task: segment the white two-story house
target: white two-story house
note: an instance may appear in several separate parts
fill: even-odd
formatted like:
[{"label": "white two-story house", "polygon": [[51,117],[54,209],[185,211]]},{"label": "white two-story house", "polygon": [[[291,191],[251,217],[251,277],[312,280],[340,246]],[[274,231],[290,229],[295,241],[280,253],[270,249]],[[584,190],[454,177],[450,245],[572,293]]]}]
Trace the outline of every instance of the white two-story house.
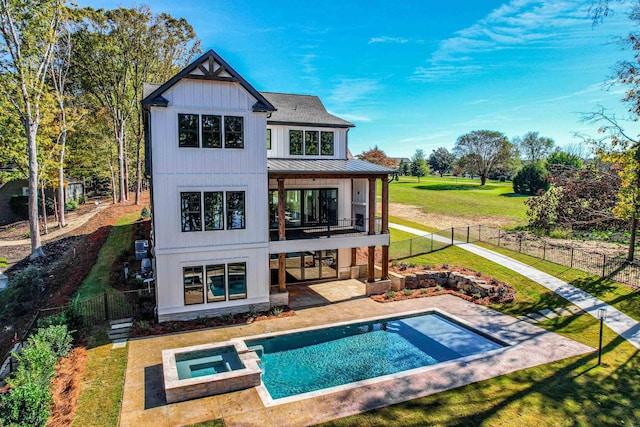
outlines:
[{"label": "white two-story house", "polygon": [[[357,277],[356,248],[368,247],[368,282],[375,282],[374,265],[376,247],[381,247],[382,279],[387,276],[389,238],[388,229],[388,177],[393,170],[348,157],[348,132],[354,125],[328,113],[319,99],[314,96],[259,92],[211,49],[163,85],[146,86],[143,102],[145,127],[146,171],[151,180],[152,216],[152,240],[158,316],[159,321],[175,320],[267,309],[287,302],[287,284]],[[376,219],[376,180],[381,180],[381,217]]]}]

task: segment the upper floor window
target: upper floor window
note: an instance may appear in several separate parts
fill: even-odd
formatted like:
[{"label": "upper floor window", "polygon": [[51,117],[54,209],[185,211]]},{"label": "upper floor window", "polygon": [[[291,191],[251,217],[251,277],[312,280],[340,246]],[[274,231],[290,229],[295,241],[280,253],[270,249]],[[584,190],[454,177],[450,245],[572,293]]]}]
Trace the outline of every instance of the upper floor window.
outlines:
[{"label": "upper floor window", "polygon": [[202,144],[204,148],[222,148],[221,116],[215,115],[202,115]]},{"label": "upper floor window", "polygon": [[181,192],[181,216],[182,230],[183,232],[198,231],[202,231],[201,218],[201,192]]},{"label": "upper floor window", "polygon": [[289,133],[290,140],[289,143],[289,155],[302,155],[303,153],[302,149],[303,143],[303,131],[299,130],[290,130]]},{"label": "upper floor window", "polygon": [[289,155],[301,155],[316,156],[320,155],[325,156],[334,156],[334,132],[330,131],[315,131],[289,130]]},{"label": "upper floor window", "polygon": [[178,137],[179,147],[228,148],[244,148],[244,121],[242,116],[198,115],[200,114],[178,114]]},{"label": "upper floor window", "polygon": [[195,114],[178,114],[179,136],[179,147],[199,147],[199,133],[198,129],[199,125],[199,115]]},{"label": "upper floor window", "polygon": [[271,150],[271,129],[267,129],[266,132],[267,146],[267,150]]},{"label": "upper floor window", "polygon": [[225,123],[225,148],[244,148],[243,127],[243,117],[233,116],[226,116],[224,121]]},{"label": "upper floor window", "polygon": [[334,132],[330,132],[322,131],[321,134],[321,155],[325,155],[332,156],[334,155]]},{"label": "upper floor window", "polygon": [[245,191],[215,191],[213,192],[180,192],[181,216],[181,228],[183,232],[199,231],[203,231],[203,221],[205,231],[224,230],[225,215],[227,223],[226,229],[230,230],[235,229],[245,229]]}]

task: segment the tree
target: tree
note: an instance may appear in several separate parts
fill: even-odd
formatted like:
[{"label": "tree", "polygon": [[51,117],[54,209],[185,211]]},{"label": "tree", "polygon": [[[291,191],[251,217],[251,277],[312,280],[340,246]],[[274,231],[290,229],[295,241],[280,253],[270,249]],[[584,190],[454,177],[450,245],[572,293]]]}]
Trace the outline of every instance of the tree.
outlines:
[{"label": "tree", "polygon": [[90,95],[95,104],[94,110],[102,109],[108,113],[117,150],[118,201],[123,202],[127,200],[128,178],[127,134],[132,129],[135,136],[137,200],[140,187],[141,171],[141,154],[143,134],[140,104],[142,83],[151,80],[165,80],[193,58],[199,50],[199,45],[192,28],[184,19],[175,19],[166,14],[153,15],[147,5],[131,9],[121,8],[110,10],[84,9],[85,18],[73,36],[74,47],[72,58],[73,79],[81,91]]},{"label": "tree", "polygon": [[506,137],[500,132],[485,130],[477,130],[459,137],[454,148],[454,153],[464,160],[464,164],[474,173],[479,174],[481,181],[481,185],[485,185],[489,173],[492,169],[499,161],[503,161],[508,158],[511,151],[511,145]]},{"label": "tree", "polygon": [[420,177],[427,175],[429,172],[429,167],[426,161],[423,150],[417,149],[412,157],[411,162],[411,172],[412,176],[418,177],[418,182],[420,182]]},{"label": "tree", "polygon": [[388,158],[384,151],[380,150],[377,145],[362,153],[355,156],[359,159],[367,161],[376,164],[387,167],[393,167],[393,161]]},{"label": "tree", "polygon": [[534,195],[538,194],[541,190],[546,191],[549,187],[549,182],[547,177],[548,173],[539,163],[533,163],[524,166],[515,176],[513,182],[513,186],[514,192],[519,194]]},{"label": "tree", "polygon": [[567,167],[578,168],[582,167],[583,162],[582,162],[581,158],[566,151],[556,148],[547,158],[545,162],[548,169],[552,169],[556,166],[563,166]]},{"label": "tree", "polygon": [[440,176],[442,177],[444,173],[450,171],[456,159],[454,154],[450,153],[445,147],[440,147],[435,150],[433,150],[428,160],[429,165],[431,169],[439,173]]},{"label": "tree", "polygon": [[47,89],[46,79],[63,14],[63,0],[0,0],[0,32],[2,36],[1,57],[0,63],[4,76],[2,88],[3,95],[9,99],[15,113],[19,116],[25,130],[29,165],[29,214],[31,249],[31,259],[45,255],[42,249],[38,221],[38,208],[37,204],[38,184],[38,166],[37,138],[40,121],[40,103]]},{"label": "tree", "polygon": [[538,132],[528,132],[522,137],[516,137],[513,142],[519,149],[521,154],[525,160],[532,164],[545,159],[554,146],[554,141],[550,138],[544,137],[540,137]]},{"label": "tree", "polygon": [[399,174],[403,176],[409,176],[410,174],[410,162],[406,162],[401,160],[399,166]]}]

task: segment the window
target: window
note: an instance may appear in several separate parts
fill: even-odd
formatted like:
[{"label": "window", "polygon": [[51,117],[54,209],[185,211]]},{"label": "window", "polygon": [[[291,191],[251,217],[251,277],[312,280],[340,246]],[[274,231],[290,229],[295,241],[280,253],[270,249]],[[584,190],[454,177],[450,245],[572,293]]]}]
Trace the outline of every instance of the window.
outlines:
[{"label": "window", "polygon": [[267,150],[271,150],[271,129],[267,129],[266,131],[267,145]]},{"label": "window", "polygon": [[180,192],[181,200],[181,216],[182,230],[183,232],[202,231],[201,216],[201,192]]},{"label": "window", "polygon": [[225,301],[226,299],[225,264],[221,264],[219,265],[212,265],[206,266],[207,284],[207,302]]},{"label": "window", "polygon": [[205,231],[220,230],[224,229],[224,215],[223,211],[224,207],[223,200],[223,192],[219,191],[220,192],[204,192],[204,225]]},{"label": "window", "polygon": [[290,130],[289,134],[290,138],[289,145],[289,155],[302,155],[303,153],[302,149],[303,139],[303,131],[299,130]]},{"label": "window", "polygon": [[305,155],[319,155],[319,131],[305,131]]},{"label": "window", "polygon": [[245,229],[245,214],[244,191],[239,192],[227,192],[227,229]]},{"label": "window", "polygon": [[[338,209],[338,189],[293,189],[285,191],[285,198],[283,202],[285,209],[285,227],[289,228],[324,225],[337,225]],[[278,199],[276,190],[269,190],[270,229],[274,229],[278,227]]]},{"label": "window", "polygon": [[245,229],[245,191],[230,191],[226,192],[226,205],[223,191],[217,191],[213,192],[180,192],[181,204],[181,223],[183,232],[198,231],[203,231],[202,220],[204,215],[204,231],[224,230],[225,226],[225,205],[226,207],[226,230],[239,229]]},{"label": "window", "polygon": [[224,117],[225,129],[225,148],[244,148],[243,129],[243,117],[229,116]]},{"label": "window", "polygon": [[334,155],[334,132],[327,132],[323,131],[321,134],[321,155],[325,155],[330,156]]},{"label": "window", "polygon": [[178,114],[179,136],[179,147],[198,147],[199,145],[198,131],[199,123],[199,116],[196,114]]},{"label": "window", "polygon": [[228,264],[228,273],[229,295],[229,300],[236,299],[241,299],[247,297],[246,292],[246,263],[235,263],[231,264]]},{"label": "window", "polygon": [[203,270],[201,266],[194,267],[187,267],[183,268],[183,281],[185,305],[198,304],[202,304],[204,301],[203,285],[204,283],[202,279],[203,274]]},{"label": "window", "polygon": [[202,146],[205,148],[222,148],[221,118],[221,116],[213,115],[202,115]]}]

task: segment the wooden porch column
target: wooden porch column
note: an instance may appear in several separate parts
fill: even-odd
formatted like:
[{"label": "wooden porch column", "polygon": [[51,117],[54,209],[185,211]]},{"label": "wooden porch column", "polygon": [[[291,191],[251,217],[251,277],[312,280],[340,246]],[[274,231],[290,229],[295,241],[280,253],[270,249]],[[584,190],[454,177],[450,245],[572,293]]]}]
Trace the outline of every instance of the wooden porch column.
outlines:
[{"label": "wooden porch column", "polygon": [[285,197],[284,184],[284,179],[282,178],[277,179],[278,187],[277,192],[278,190],[278,233],[280,241],[286,240],[285,223],[285,210],[284,201]]},{"label": "wooden porch column", "polygon": [[352,267],[357,265],[357,248],[351,248],[351,265]]},{"label": "wooden porch column", "polygon": [[388,176],[382,177],[382,195],[381,193],[382,199],[382,221],[381,234],[389,234],[388,223],[389,223],[388,218],[388,195],[389,183]]},{"label": "wooden porch column", "polygon": [[285,262],[286,260],[285,253],[278,253],[278,269],[279,291],[284,293],[286,290],[286,267]]},{"label": "wooden porch column", "polygon": [[369,198],[368,207],[368,234],[371,235],[375,234],[375,221],[376,203],[376,199],[375,195],[376,191],[376,181],[375,177],[370,177],[368,180],[369,193],[368,200]]},{"label": "wooden porch column", "polygon": [[381,279],[384,280],[388,279],[388,275],[389,255],[389,246],[385,245],[386,246],[382,246],[382,257],[381,264],[382,262],[381,269],[382,269],[381,274]]},{"label": "wooden porch column", "polygon": [[367,281],[370,282],[374,282],[375,280],[375,246],[369,246],[368,249],[368,270]]}]

